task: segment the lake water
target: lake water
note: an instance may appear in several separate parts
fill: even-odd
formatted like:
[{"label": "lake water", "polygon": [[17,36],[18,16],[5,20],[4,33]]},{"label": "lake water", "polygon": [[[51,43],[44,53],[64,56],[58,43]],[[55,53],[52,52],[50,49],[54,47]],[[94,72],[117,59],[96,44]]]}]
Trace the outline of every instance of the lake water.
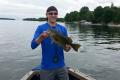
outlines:
[{"label": "lake water", "polygon": [[[69,36],[73,39],[74,43],[78,43],[81,44],[81,47],[78,52],[76,52],[72,50],[66,53],[65,51],[65,60],[66,64],[74,69],[79,69],[80,71],[85,73],[97,79],[98,80],[120,80],[120,33],[120,27],[116,27],[98,26],[80,26],[76,24],[67,24],[61,23],[59,24],[65,25],[68,30]],[[33,50],[30,48],[32,38],[36,28],[38,24],[42,24],[45,22],[25,21],[11,21],[3,20],[5,21],[0,20],[0,80],[19,80],[29,71],[40,63],[41,59],[41,50],[40,45],[37,49]]]}]

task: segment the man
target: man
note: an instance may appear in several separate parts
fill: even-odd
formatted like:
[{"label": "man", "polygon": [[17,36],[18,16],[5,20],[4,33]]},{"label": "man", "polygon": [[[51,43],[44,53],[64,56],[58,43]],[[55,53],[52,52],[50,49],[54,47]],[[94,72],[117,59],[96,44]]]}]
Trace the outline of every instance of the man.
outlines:
[{"label": "man", "polygon": [[[66,36],[68,36],[67,31],[65,27],[57,23],[56,22],[56,21],[58,17],[58,10],[55,8],[57,7],[51,6],[47,9],[46,14],[47,18],[47,22],[45,24],[39,25],[36,31],[35,32],[33,39],[31,43],[31,48],[34,49],[40,44],[41,44],[42,50],[42,59],[40,69],[41,67],[41,77],[40,75],[41,80],[54,80],[56,78],[59,80],[69,80],[68,74],[64,61],[64,53],[63,48],[58,45],[52,41],[50,37],[49,38],[49,33],[46,31],[50,28],[54,30],[56,30],[62,34]],[[68,51],[72,48],[71,47],[70,45],[66,45],[66,49],[64,50]]]}]

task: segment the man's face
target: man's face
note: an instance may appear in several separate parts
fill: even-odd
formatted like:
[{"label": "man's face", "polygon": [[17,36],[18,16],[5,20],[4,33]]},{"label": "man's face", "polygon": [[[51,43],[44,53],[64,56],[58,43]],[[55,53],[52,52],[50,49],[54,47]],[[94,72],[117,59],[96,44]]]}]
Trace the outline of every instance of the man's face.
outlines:
[{"label": "man's face", "polygon": [[51,12],[47,12],[46,17],[47,15],[48,21],[53,23],[57,21],[56,20],[58,17],[58,12],[56,11],[49,11]]}]

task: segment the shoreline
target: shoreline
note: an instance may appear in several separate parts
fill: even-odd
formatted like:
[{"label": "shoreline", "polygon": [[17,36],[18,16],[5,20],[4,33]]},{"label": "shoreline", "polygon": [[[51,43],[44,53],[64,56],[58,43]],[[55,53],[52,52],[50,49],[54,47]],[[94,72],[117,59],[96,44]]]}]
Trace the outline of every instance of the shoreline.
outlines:
[{"label": "shoreline", "polygon": [[105,24],[98,23],[86,22],[82,23],[78,22],[64,22],[67,23],[75,23],[80,25],[84,25],[97,26],[103,26],[116,27],[120,27],[120,24],[109,24],[111,23]]}]

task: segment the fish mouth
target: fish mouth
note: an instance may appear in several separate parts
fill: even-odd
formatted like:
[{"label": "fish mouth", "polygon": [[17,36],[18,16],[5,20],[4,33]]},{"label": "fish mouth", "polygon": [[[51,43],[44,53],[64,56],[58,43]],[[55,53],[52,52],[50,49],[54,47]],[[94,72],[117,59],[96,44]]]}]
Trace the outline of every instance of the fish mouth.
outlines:
[{"label": "fish mouth", "polygon": [[48,28],[47,32],[49,36],[52,36],[53,34],[51,30],[49,29]]}]

